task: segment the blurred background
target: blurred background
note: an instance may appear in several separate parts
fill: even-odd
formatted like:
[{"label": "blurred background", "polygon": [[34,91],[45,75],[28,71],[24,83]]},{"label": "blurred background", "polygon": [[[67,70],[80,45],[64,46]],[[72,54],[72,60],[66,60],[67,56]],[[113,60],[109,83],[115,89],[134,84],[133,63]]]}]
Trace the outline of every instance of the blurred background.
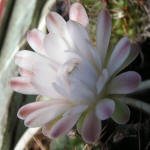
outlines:
[{"label": "blurred background", "polygon": [[[7,0],[0,0],[0,150],[13,150],[16,144],[26,129],[23,122],[17,118],[16,114],[20,106],[35,100],[35,96],[29,96],[13,92],[9,85],[9,81],[11,77],[16,76],[18,72],[13,60],[15,53],[21,49],[27,49],[32,50],[26,42],[26,34],[29,30],[33,28],[37,28],[42,31],[46,33],[45,18],[49,10],[56,11],[60,14],[68,21],[68,16],[69,8],[72,2],[77,2],[74,0]],[[124,36],[128,36],[132,42],[138,42],[141,47],[141,52],[137,59],[125,70],[131,70],[131,69],[140,73],[142,77],[143,81],[147,81],[147,85],[146,90],[144,88],[144,92],[138,93],[138,98],[147,103],[150,103],[149,97],[149,92],[150,82],[148,81],[150,77],[150,0],[78,0],[78,2],[81,2],[87,11],[89,17],[90,23],[90,29],[91,41],[95,46],[97,16],[98,16],[103,7],[107,7],[109,10],[112,17],[113,25],[110,46],[111,50],[119,39]],[[42,144],[42,140],[47,144],[48,139],[46,139],[40,135],[35,137],[32,143],[26,147],[26,150],[41,150],[47,150],[49,146],[45,146]],[[73,143],[77,146],[80,142],[79,150],[84,148],[85,146],[79,138]],[[141,150],[146,150],[150,149],[146,144],[144,149],[142,146]],[[67,140],[65,139],[60,139],[62,140],[59,144]],[[150,135],[148,135],[149,140],[150,139]],[[149,129],[148,132],[150,133]]]}]

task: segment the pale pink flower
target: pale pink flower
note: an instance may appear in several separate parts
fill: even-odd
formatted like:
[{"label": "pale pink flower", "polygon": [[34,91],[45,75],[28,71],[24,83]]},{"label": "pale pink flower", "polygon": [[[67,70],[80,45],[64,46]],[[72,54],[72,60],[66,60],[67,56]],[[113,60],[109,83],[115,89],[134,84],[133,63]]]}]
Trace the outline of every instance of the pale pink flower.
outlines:
[{"label": "pale pink flower", "polygon": [[114,121],[120,124],[124,124],[129,120],[130,112],[128,106],[123,102],[125,99],[124,95],[133,92],[138,86],[141,80],[140,75],[134,71],[130,71],[116,75],[135,59],[138,54],[139,49],[136,44],[131,44],[127,37],[122,38],[111,53],[107,51],[110,38],[112,25],[110,16],[107,9],[102,10],[98,18],[97,33],[97,47],[93,47],[90,41],[87,29],[88,29],[88,18],[84,8],[81,4],[76,3],[71,6],[70,13],[70,19],[67,23],[60,15],[55,12],[50,12],[47,17],[47,27],[50,33],[46,35],[35,29],[30,31],[27,36],[27,40],[29,44],[35,51],[35,52],[24,50],[17,53],[15,57],[15,63],[20,67],[19,71],[21,76],[13,78],[10,83],[13,89],[18,92],[26,94],[39,94],[38,100],[34,102],[21,107],[18,113],[18,118],[25,120],[25,125],[29,127],[35,127],[42,126],[43,133],[50,138],[54,138],[66,134],[77,122],[77,128],[84,141],[88,143],[92,143],[98,140],[101,132],[101,121],[111,117]]}]

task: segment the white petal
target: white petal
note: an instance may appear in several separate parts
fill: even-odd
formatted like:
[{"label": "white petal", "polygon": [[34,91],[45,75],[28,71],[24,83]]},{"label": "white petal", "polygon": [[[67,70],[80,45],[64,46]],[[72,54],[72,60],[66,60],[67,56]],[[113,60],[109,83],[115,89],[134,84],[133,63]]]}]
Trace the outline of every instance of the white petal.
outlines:
[{"label": "white petal", "polygon": [[70,49],[69,48],[66,44],[64,40],[59,36],[57,34],[53,34],[51,33],[47,35],[46,36],[44,42],[45,49],[50,58],[51,58],[62,64],[63,63],[66,61],[71,57],[72,57],[71,53],[66,52],[66,50]]},{"label": "white petal", "polygon": [[70,9],[69,16],[70,19],[77,22],[81,24],[85,27],[88,27],[89,23],[88,17],[84,7],[79,3],[75,2],[77,3],[72,4]]},{"label": "white petal", "polygon": [[110,38],[112,26],[111,18],[109,13],[107,9],[104,9],[100,14],[98,20],[97,32],[96,37],[96,41],[97,47],[100,52],[101,59],[104,64],[105,57],[106,59],[107,50]]},{"label": "white petal", "polygon": [[81,49],[74,52],[77,53],[78,56],[82,58],[80,59],[85,59],[90,63],[97,69],[99,70],[97,71],[101,71],[102,65],[100,55],[99,56],[98,51],[86,38],[84,41],[84,45],[86,46],[79,48]]},{"label": "white petal", "polygon": [[25,69],[21,68],[19,68],[19,72],[21,76],[30,78],[34,76],[34,73]]},{"label": "white petal", "polygon": [[54,12],[49,12],[48,16],[47,14],[47,18],[46,20],[48,29],[50,33],[53,33],[58,35],[63,39],[64,39],[66,43],[70,48],[73,47],[73,43],[67,28],[66,22],[58,13]]},{"label": "white petal", "polygon": [[30,31],[27,33],[27,40],[32,49],[41,54],[46,55],[46,53],[44,49],[43,41],[45,36],[45,34],[36,29],[34,29]]},{"label": "white petal", "polygon": [[[95,85],[97,80],[98,75],[92,65],[90,64],[86,61],[85,60],[80,63],[78,59],[73,59],[67,62],[60,68],[59,75],[54,86],[55,86],[56,90],[71,101],[76,104],[83,103],[91,103],[93,98],[95,99],[96,89]],[[85,75],[86,73],[86,77]],[[63,88],[64,87],[66,88]]]},{"label": "white petal", "polygon": [[41,56],[38,54],[34,52],[26,50],[21,50],[23,51],[19,51],[15,56],[15,63],[20,67],[29,71],[33,72],[34,66],[39,65],[41,63],[49,63],[51,62],[47,59],[46,58],[46,57]]},{"label": "white petal", "polygon": [[[102,64],[100,56],[98,53],[98,51],[95,47],[91,46],[93,45],[88,42],[87,44],[89,47],[89,51],[91,52],[92,56],[92,61],[95,62],[91,64],[94,64],[95,68],[99,70],[100,72],[102,68]],[[88,45],[88,43],[89,43],[89,44]]]},{"label": "white petal", "polygon": [[12,87],[14,91],[24,94],[34,94],[32,95],[37,94],[38,94],[38,92],[32,84],[30,79],[26,77],[15,77],[13,78],[12,78],[10,82],[10,86]]},{"label": "white petal", "polygon": [[76,65],[74,70],[70,73],[69,78],[70,82],[75,79],[75,80],[79,80],[79,82],[81,82],[87,86],[87,88],[92,89],[90,90],[95,90],[95,85],[97,81],[98,77],[98,75],[95,69],[89,62],[84,59],[85,60],[83,60],[77,65]]},{"label": "white petal", "polygon": [[63,34],[63,33],[66,28],[66,21],[62,18],[63,17],[58,14],[59,13],[53,12],[49,12],[46,19],[47,27],[49,31],[49,32],[57,34]]},{"label": "white petal", "polygon": [[66,112],[65,112],[63,116],[69,115],[67,116],[72,115],[80,114],[85,111],[88,107],[87,105],[78,105],[80,106],[76,106],[72,108]]},{"label": "white petal", "polygon": [[96,100],[95,97],[96,91],[96,87],[95,87],[98,76],[95,70],[92,65],[85,61],[82,61],[81,63],[76,66],[74,70],[70,73],[68,81],[69,81],[70,85],[70,96],[69,100],[76,104],[81,103],[85,104],[90,103],[94,100]]},{"label": "white petal", "polygon": [[27,116],[36,111],[40,109],[48,107],[54,105],[66,103],[66,101],[60,100],[52,100],[48,101],[50,100],[47,100],[43,101],[34,102],[27,104],[20,108],[17,114],[17,115],[19,118],[24,120],[24,118],[25,120]]},{"label": "white petal", "polygon": [[112,118],[116,123],[120,124],[124,124],[128,122],[130,117],[130,111],[127,105],[122,102],[118,100],[116,100],[115,103],[115,110],[112,116]]},{"label": "white petal", "polygon": [[96,84],[97,89],[97,93],[100,94],[104,88],[105,85],[108,80],[108,73],[106,69],[104,69],[102,73],[101,73],[99,78]]},{"label": "white petal", "polygon": [[111,55],[108,65],[108,70],[110,75],[111,75],[117,71],[125,61],[127,58],[129,54],[130,50],[130,42],[128,38],[126,37],[125,37],[121,39],[116,46]]},{"label": "white petal", "polygon": [[25,51],[25,50],[17,53],[15,57],[15,63],[19,65],[19,67],[23,68],[29,71],[34,72],[34,75],[31,82],[33,82],[32,83],[39,93],[40,95],[49,97],[54,98],[61,98],[63,97],[59,95],[53,87],[52,82],[54,82],[56,78],[56,68],[57,64],[53,63],[51,60],[41,56],[36,53],[29,51]]},{"label": "white petal", "polygon": [[124,73],[123,73],[114,78],[109,85],[109,87],[108,92],[112,94],[127,94],[135,91],[138,86],[139,86],[141,79],[140,75],[137,73],[133,71],[129,71]]},{"label": "white petal", "polygon": [[101,123],[96,116],[94,111],[89,111],[91,112],[88,112],[83,122],[81,130],[81,135],[83,139],[86,143],[91,144],[97,141],[99,138],[101,130]]},{"label": "white petal", "polygon": [[47,64],[40,64],[40,66],[35,66],[34,69],[35,75],[32,79],[32,83],[36,88],[40,94],[40,95],[48,97],[57,99],[58,98],[62,98],[62,96],[55,90],[53,86],[53,82],[55,82],[56,78],[56,72]]},{"label": "white petal", "polygon": [[72,115],[68,116],[68,115],[63,117],[62,119],[58,120],[55,124],[52,122],[51,122],[45,126],[43,128],[43,133],[50,138],[57,138],[59,136],[63,136],[61,135],[68,134],[66,133],[70,131],[68,130],[71,130],[79,118],[80,116],[80,114],[76,114],[78,115]]},{"label": "white petal", "polygon": [[59,116],[59,115],[63,113],[71,107],[71,105],[67,104],[60,104],[62,103],[50,106],[40,109],[37,110],[27,116],[25,120],[25,125],[29,127],[37,127],[45,124]]},{"label": "white petal", "polygon": [[69,100],[74,104],[83,104],[88,105],[93,103],[93,101],[96,101],[95,94],[94,92],[89,89],[86,85],[77,80],[72,80],[72,83],[69,95]]},{"label": "white petal", "polygon": [[75,50],[79,50],[83,55],[87,55],[86,52],[87,52],[86,50],[87,48],[85,39],[86,40],[90,41],[89,40],[89,37],[87,32],[85,28],[80,24],[76,22],[70,20],[70,21],[67,22],[67,28],[71,38],[74,44],[73,43],[73,47]]},{"label": "white petal", "polygon": [[109,99],[104,99],[100,101],[96,106],[96,113],[97,117],[101,120],[105,120],[112,116],[113,113],[115,109],[115,104],[113,100]]}]

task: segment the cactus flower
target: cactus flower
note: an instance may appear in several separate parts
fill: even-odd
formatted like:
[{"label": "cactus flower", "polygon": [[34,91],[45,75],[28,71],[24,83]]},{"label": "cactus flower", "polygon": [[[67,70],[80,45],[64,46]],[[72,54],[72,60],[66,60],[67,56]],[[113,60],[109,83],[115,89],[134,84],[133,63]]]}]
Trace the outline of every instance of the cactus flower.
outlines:
[{"label": "cactus flower", "polygon": [[110,39],[112,24],[110,14],[106,8],[103,9],[98,18],[96,38],[96,48],[91,44],[88,32],[88,25],[89,23],[87,15],[82,5],[78,3],[74,3],[70,9],[70,19],[66,22],[60,15],[55,12],[49,12],[46,20],[49,33],[46,35],[36,29],[31,30],[27,35],[27,40],[34,52],[27,50],[22,50],[17,53],[15,57],[15,62],[19,67],[20,76],[12,78],[10,82],[11,87],[16,91],[25,94],[35,94],[39,95],[36,101],[21,107],[18,112],[18,117],[24,120],[26,127],[42,127],[43,134],[51,138],[56,138],[67,133],[70,130],[76,125],[78,131],[86,143],[94,143],[99,139],[101,131],[101,122],[111,117],[117,124],[125,124],[129,119],[130,115],[130,111],[128,107],[125,103],[125,95],[135,91],[141,80],[141,78],[139,74],[133,71],[124,72],[119,74],[119,72],[132,62],[138,54],[139,50],[138,45],[130,43],[128,37],[123,37],[117,44],[112,51],[108,49]]}]

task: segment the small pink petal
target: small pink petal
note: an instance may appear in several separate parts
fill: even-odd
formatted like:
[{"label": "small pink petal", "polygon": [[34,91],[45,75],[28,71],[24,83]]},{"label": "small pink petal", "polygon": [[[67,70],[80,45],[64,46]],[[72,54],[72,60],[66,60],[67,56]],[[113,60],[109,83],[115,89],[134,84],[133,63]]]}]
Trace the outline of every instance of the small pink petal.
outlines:
[{"label": "small pink petal", "polygon": [[45,126],[45,131],[44,131],[48,137],[53,138],[58,138],[56,137],[61,136],[65,134],[71,130],[79,118],[81,114],[76,114],[78,115],[69,115],[65,116],[57,122],[56,123],[50,130]]},{"label": "small pink petal", "polygon": [[75,2],[77,3],[72,4],[70,9],[69,16],[70,19],[77,22],[81,24],[85,27],[88,27],[89,23],[88,17],[84,7],[79,3]]},{"label": "small pink petal", "polygon": [[[71,105],[66,103],[67,104],[57,103],[59,104],[49,105],[47,106],[49,107],[44,107],[40,109],[38,109],[30,114],[25,118],[25,125],[29,127],[38,127],[47,123],[50,121],[54,120],[57,117],[61,114],[68,110],[69,108],[70,110]],[[46,115],[47,114],[49,115]]]},{"label": "small pink petal", "polygon": [[16,77],[12,78],[10,82],[10,86],[12,87],[14,91],[25,94],[37,94],[38,92],[35,88],[31,83],[31,80],[29,78],[23,77]]},{"label": "small pink petal", "polygon": [[97,32],[96,39],[97,48],[98,48],[103,65],[104,63],[104,62],[107,52],[107,50],[110,38],[112,26],[111,18],[109,13],[107,9],[103,9],[100,14],[98,18]]},{"label": "small pink petal", "polygon": [[30,31],[27,33],[27,40],[32,49],[36,50],[35,51],[44,55],[46,55],[46,53],[44,49],[43,41],[45,36],[44,33],[43,33],[40,31],[36,29],[34,29]]},{"label": "small pink petal", "polygon": [[101,120],[100,122],[96,116],[94,111],[89,111],[91,112],[88,112],[83,122],[81,130],[81,135],[83,139],[86,143],[91,144],[97,141],[99,138],[101,130]]},{"label": "small pink petal", "polygon": [[105,85],[108,80],[108,73],[106,69],[104,69],[99,78],[96,84],[97,88],[97,93],[100,94],[104,88]]},{"label": "small pink petal", "polygon": [[139,74],[133,71],[130,71],[123,73],[114,78],[109,85],[108,91],[110,92],[108,93],[115,94],[127,94],[133,92],[134,92],[139,85],[141,81],[141,78]]},{"label": "small pink petal", "polygon": [[104,99],[102,100],[97,104],[96,109],[96,113],[97,117],[101,120],[105,120],[112,116],[113,113],[115,109],[115,104],[113,100],[109,99]]},{"label": "small pink petal", "polygon": [[121,39],[116,46],[111,55],[108,65],[108,70],[110,75],[111,75],[117,71],[125,61],[129,55],[130,51],[130,42],[128,38],[126,37],[125,37]]},{"label": "small pink petal", "polygon": [[[120,100],[116,100],[115,103],[115,110],[112,116],[112,118],[116,123],[120,124],[124,124],[128,122],[130,117],[130,111],[128,106],[121,101]],[[125,101],[125,98],[122,99]]]}]

